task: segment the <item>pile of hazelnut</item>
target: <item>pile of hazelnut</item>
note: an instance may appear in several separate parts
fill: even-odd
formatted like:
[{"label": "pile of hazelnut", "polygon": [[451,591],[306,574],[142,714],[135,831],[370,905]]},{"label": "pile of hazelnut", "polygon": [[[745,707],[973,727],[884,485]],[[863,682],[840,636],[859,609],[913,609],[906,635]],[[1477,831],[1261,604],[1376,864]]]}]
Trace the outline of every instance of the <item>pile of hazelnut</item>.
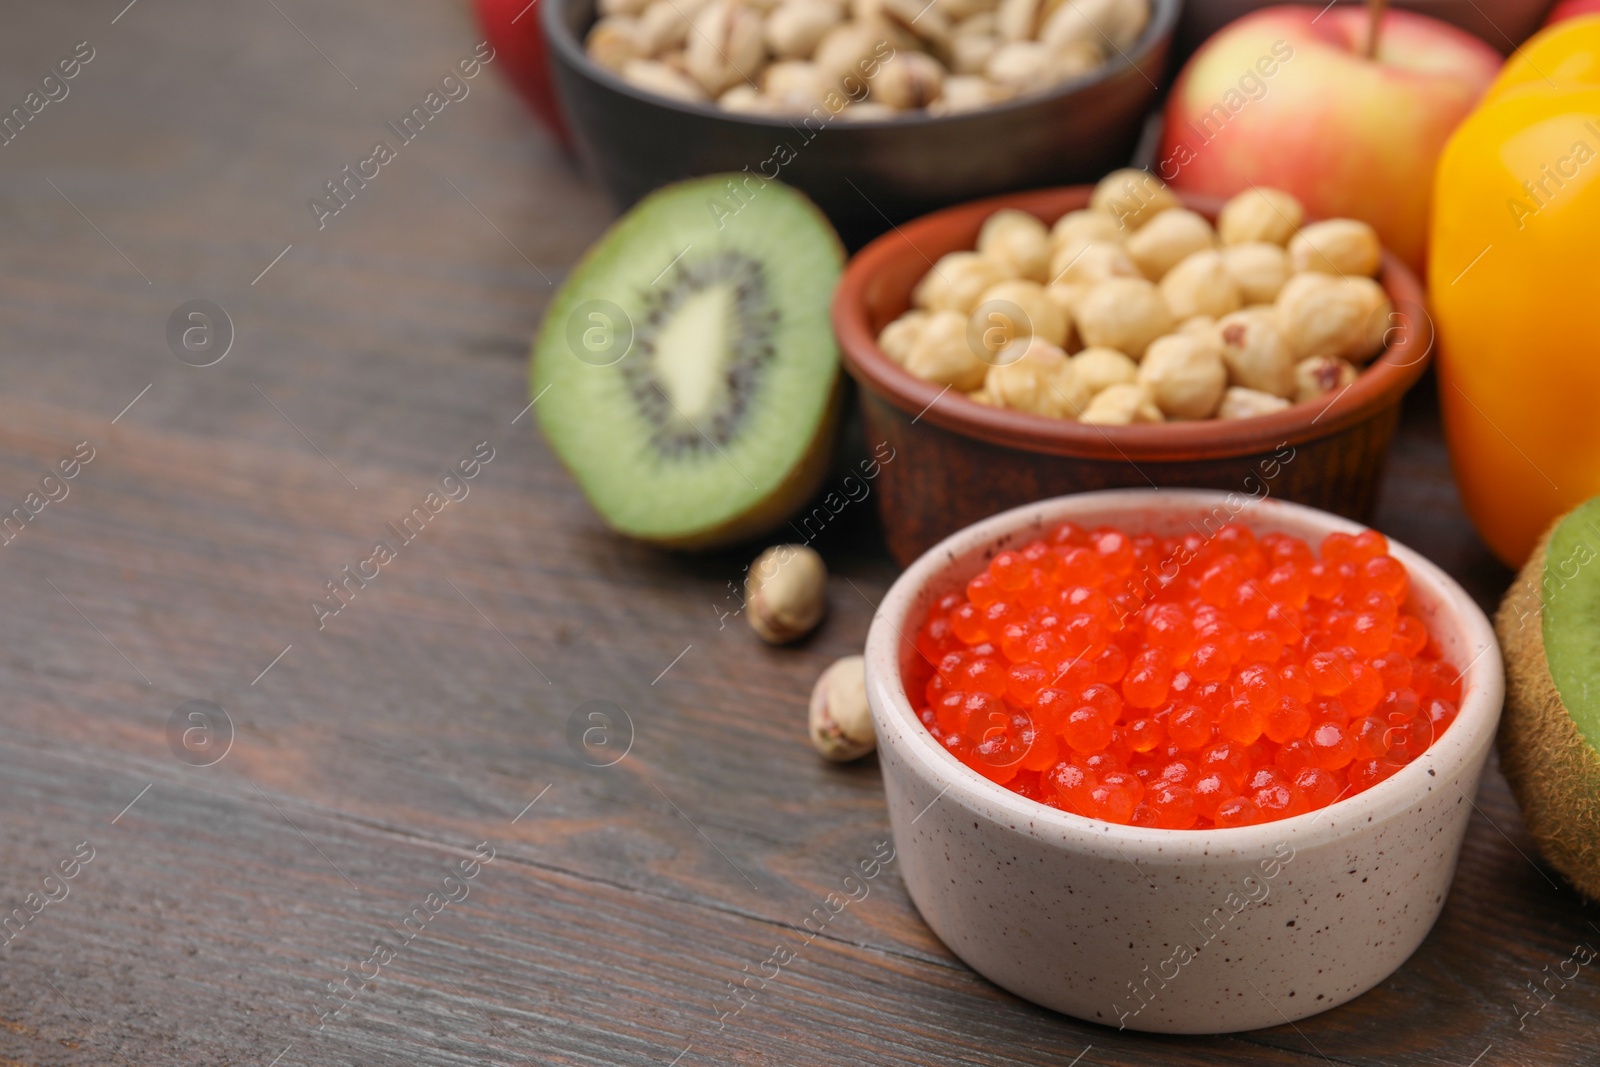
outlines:
[{"label": "pile of hazelnut", "polygon": [[917,285],[911,309],[884,328],[877,340],[882,351],[917,377],[958,389],[979,403],[1100,424],[1246,418],[1276,412],[1351,384],[1361,366],[1381,351],[1396,315],[1386,293],[1374,279],[1382,256],[1377,235],[1365,222],[1339,218],[1302,226],[1303,208],[1289,193],[1256,187],[1226,202],[1215,225],[1179,204],[1173,192],[1144,170],[1114,172],[1096,186],[1087,209],[1068,212],[1050,228],[1025,211],[1001,210],[984,221],[975,251],[947,253]]},{"label": "pile of hazelnut", "polygon": [[816,114],[818,118],[876,119],[919,108],[936,115],[969,112],[1081,76],[1131,48],[1150,18],[1149,0],[598,0],[601,17],[587,34],[586,51],[595,62],[646,90],[677,99],[715,103],[730,111],[778,116]]}]

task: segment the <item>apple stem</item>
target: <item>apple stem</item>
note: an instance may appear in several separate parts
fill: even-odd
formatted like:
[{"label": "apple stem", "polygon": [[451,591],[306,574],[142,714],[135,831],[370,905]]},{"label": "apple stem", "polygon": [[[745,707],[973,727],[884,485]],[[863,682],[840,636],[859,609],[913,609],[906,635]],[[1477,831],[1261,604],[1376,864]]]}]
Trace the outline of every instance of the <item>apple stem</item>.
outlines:
[{"label": "apple stem", "polygon": [[1369,29],[1365,52],[1367,58],[1373,59],[1377,57],[1382,22],[1386,6],[1386,0],[1367,0],[1367,5],[1369,17]]}]

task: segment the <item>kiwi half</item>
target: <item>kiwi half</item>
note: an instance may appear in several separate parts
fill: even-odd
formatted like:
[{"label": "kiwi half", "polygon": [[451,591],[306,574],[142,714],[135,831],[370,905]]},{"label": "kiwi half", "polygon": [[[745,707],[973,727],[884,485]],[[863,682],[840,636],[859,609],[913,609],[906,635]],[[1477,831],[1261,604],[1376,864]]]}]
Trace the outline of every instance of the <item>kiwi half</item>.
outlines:
[{"label": "kiwi half", "polygon": [[839,358],[829,319],[829,303],[843,264],[844,250],[826,218],[799,191],[741,173],[692,180],[663,188],[640,202],[604,235],[577,266],[554,298],[534,347],[529,381],[544,435],[603,519],[620,533],[673,548],[707,548],[752,537],[776,526],[814,493],[826,469],[839,413]]},{"label": "kiwi half", "polygon": [[1600,900],[1600,501],[1597,497],[1553,523],[1503,600],[1494,620],[1507,665],[1506,704],[1497,739],[1503,771],[1521,805],[1527,826],[1546,859],[1587,897]]}]

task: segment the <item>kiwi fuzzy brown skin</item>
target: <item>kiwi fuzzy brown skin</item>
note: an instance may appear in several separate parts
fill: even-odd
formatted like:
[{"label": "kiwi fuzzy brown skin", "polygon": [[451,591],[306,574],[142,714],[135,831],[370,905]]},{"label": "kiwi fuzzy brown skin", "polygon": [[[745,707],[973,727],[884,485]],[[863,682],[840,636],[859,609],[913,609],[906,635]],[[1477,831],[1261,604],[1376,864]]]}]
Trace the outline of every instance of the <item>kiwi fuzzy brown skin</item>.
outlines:
[{"label": "kiwi fuzzy brown skin", "polygon": [[1564,705],[1548,666],[1543,635],[1542,594],[1547,547],[1559,520],[1547,530],[1495,613],[1495,629],[1504,653],[1506,672],[1506,699],[1497,739],[1501,767],[1522,809],[1524,821],[1545,859],[1587,898],[1600,901],[1600,755],[1587,743]]}]

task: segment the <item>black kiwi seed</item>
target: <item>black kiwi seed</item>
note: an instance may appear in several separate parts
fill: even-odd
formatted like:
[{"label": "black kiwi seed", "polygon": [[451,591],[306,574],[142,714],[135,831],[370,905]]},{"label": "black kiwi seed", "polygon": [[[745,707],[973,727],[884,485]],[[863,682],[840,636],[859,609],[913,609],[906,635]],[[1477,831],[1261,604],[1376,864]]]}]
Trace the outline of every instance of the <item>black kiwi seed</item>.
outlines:
[{"label": "black kiwi seed", "polygon": [[[669,279],[641,294],[642,321],[635,338],[635,350],[641,358],[624,360],[619,366],[638,411],[649,427],[651,440],[658,451],[669,457],[712,451],[732,442],[738,435],[774,353],[773,337],[780,315],[770,301],[765,268],[760,261],[737,251],[728,250],[696,259],[685,259],[676,264]],[[678,309],[694,294],[716,287],[729,287],[733,295],[730,351],[724,365],[724,398],[712,415],[697,425],[673,407],[657,374],[654,356],[659,335]]]}]

